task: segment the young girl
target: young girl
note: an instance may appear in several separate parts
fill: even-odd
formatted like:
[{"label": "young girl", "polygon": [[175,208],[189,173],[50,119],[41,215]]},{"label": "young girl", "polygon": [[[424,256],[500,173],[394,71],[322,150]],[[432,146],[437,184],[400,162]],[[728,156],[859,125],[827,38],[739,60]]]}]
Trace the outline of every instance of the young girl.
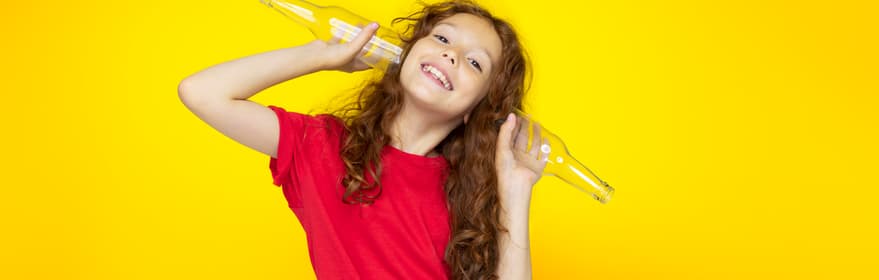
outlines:
[{"label": "young girl", "polygon": [[[402,64],[390,66],[381,78],[366,85],[353,103],[330,114],[307,115],[249,101],[249,97],[277,83],[322,70],[353,72],[369,68],[355,58],[378,27],[371,23],[349,43],[339,44],[317,40],[304,45],[258,54],[219,64],[189,76],[179,84],[179,96],[187,108],[209,125],[238,142],[271,156],[269,165],[275,185],[280,186],[287,201],[306,232],[313,269],[319,279],[508,279],[531,278],[528,226],[531,187],[540,179],[545,163],[534,153],[521,157],[510,148],[516,120],[512,109],[522,109],[526,68],[523,50],[512,27],[472,2],[454,1],[425,6],[420,12],[394,21],[410,20],[411,33],[403,42]],[[498,120],[505,120],[498,130]]]}]

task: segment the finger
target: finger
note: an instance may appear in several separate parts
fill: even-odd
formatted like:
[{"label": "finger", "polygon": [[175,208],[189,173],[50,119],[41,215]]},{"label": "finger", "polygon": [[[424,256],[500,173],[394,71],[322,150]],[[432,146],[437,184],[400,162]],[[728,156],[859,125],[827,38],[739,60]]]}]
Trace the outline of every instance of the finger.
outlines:
[{"label": "finger", "polygon": [[[539,160],[545,164],[549,159],[550,151],[551,153],[550,147],[551,149],[550,143],[548,138],[542,138],[541,142],[542,142],[540,150],[540,153]],[[544,146],[548,147],[545,150]]]},{"label": "finger", "polygon": [[[548,153],[541,152],[536,158],[533,154],[522,151],[515,151],[514,154],[516,159],[518,163],[538,174],[542,174],[545,168],[548,163]],[[548,139],[545,138],[535,142],[534,145],[539,146],[548,143]]]},{"label": "finger", "polygon": [[528,148],[529,141],[528,137],[530,134],[528,127],[529,120],[527,118],[523,118],[516,124],[516,131],[514,143],[514,148],[518,150],[523,152],[527,151],[527,146]]},{"label": "finger", "polygon": [[367,25],[366,27],[362,28],[355,38],[350,42],[351,47],[356,49],[358,51],[362,50],[362,49],[372,37],[378,28],[378,24],[373,22]]},{"label": "finger", "polygon": [[533,171],[538,174],[542,172],[544,164],[544,162],[539,161],[529,154],[522,151],[514,151],[515,157],[518,163]]},{"label": "finger", "polygon": [[341,39],[339,37],[333,36],[333,38],[332,36],[328,42],[330,44],[337,44],[341,43]]},{"label": "finger", "polygon": [[499,150],[510,150],[510,143],[512,136],[513,130],[516,125],[517,120],[514,115],[512,113],[508,114],[508,115],[506,120],[500,128],[497,141],[497,145]]},{"label": "finger", "polygon": [[529,150],[529,153],[535,158],[539,158],[539,154],[538,153],[540,149],[542,149],[543,144],[540,132],[541,132],[541,127],[538,122],[534,122],[530,125],[533,130],[532,144]]},{"label": "finger", "polygon": [[[549,154],[548,150],[543,150],[545,149],[541,148],[540,153],[539,159],[537,163],[537,168],[539,169],[535,170],[539,173],[542,173],[549,161]],[[544,145],[549,145],[549,139],[547,138],[542,138],[541,143],[542,141],[542,143],[541,147]]]}]

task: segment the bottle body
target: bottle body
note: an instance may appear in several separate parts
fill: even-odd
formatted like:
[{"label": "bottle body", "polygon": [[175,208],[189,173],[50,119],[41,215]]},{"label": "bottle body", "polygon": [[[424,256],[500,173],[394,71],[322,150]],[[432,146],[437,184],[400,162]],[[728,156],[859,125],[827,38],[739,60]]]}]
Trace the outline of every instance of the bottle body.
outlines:
[{"label": "bottle body", "polygon": [[517,125],[514,129],[513,148],[518,151],[517,155],[524,156],[533,156],[537,159],[546,162],[542,174],[555,176],[578,189],[589,194],[603,204],[609,202],[615,191],[609,184],[599,178],[589,169],[574,158],[569,152],[562,139],[548,130],[522,111],[514,110],[517,117]]},{"label": "bottle body", "polygon": [[[260,0],[260,2],[276,10],[284,15],[309,29],[316,38],[330,42],[343,43],[351,41],[370,21],[341,7],[331,6],[319,6],[304,0]],[[379,27],[375,34],[363,48],[358,59],[376,69],[384,70],[392,64],[399,64],[402,52],[399,35],[391,29],[384,27]]]}]

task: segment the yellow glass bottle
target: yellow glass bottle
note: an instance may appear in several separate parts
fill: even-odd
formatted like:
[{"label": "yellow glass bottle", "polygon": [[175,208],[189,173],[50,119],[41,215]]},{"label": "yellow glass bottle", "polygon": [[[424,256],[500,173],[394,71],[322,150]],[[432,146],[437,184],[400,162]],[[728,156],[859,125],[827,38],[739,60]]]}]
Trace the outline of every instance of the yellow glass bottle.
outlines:
[{"label": "yellow glass bottle", "polygon": [[[370,23],[371,21],[343,8],[335,6],[319,6],[308,1],[298,0],[260,0],[260,2],[278,11],[282,14],[306,27],[318,38],[326,41],[342,43],[352,40],[360,31],[362,27]],[[402,53],[401,42],[398,34],[390,29],[380,26],[376,33],[364,47],[358,58],[371,67],[384,71],[392,63],[396,64],[400,63],[400,57]]]}]

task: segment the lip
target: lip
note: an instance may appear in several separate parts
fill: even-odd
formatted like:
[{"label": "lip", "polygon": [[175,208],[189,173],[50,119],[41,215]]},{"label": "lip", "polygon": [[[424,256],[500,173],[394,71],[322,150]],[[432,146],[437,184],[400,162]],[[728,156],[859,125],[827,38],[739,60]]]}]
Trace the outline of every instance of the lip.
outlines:
[{"label": "lip", "polygon": [[[454,90],[454,85],[451,79],[451,78],[446,71],[442,68],[436,65],[436,64],[426,62],[421,64],[420,65],[419,71],[430,79],[432,80],[442,88],[449,91]],[[426,65],[429,65],[438,70],[444,75],[449,83],[451,89],[446,89],[442,82],[435,78],[433,76],[431,73],[420,70]]]}]

